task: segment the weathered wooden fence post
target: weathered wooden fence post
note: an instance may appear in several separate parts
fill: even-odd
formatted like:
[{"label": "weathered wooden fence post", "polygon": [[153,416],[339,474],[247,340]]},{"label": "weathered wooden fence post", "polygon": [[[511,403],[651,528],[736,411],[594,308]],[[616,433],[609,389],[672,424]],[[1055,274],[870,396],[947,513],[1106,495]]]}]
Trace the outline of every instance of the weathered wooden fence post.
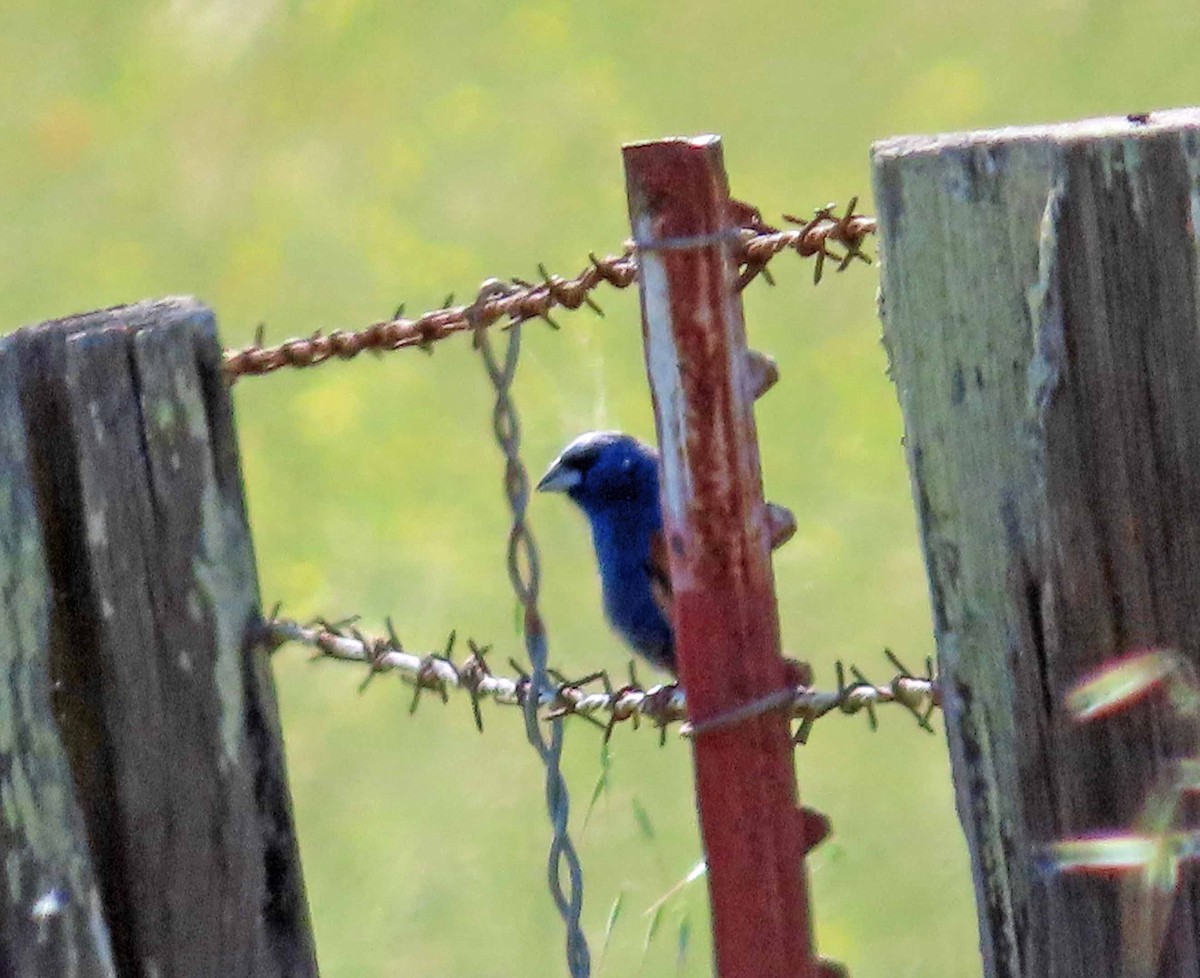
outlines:
[{"label": "weathered wooden fence post", "polygon": [[1184,749],[1161,696],[1083,726],[1064,716],[1062,693],[1087,671],[1130,650],[1167,646],[1200,666],[1200,272],[1196,234],[1200,211],[1200,111],[1188,110],[1026,129],[888,140],[874,147],[874,180],[882,237],[884,335],[904,417],[905,441],[929,576],[958,807],[972,855],[987,976],[1155,974],[1193,976],[1200,972],[1200,886],[1186,868],[1160,960],[1123,961],[1119,884],[1111,878],[1044,873],[1034,867],[1041,846],[1061,837],[1131,825],[1166,758]]},{"label": "weathered wooden fence post", "polygon": [[0,974],[143,978],[316,975],[267,651],[256,645],[260,615],[255,566],[243,501],[238,456],[212,313],[193,300],[166,300],[47,323],[0,339],[0,815]]}]

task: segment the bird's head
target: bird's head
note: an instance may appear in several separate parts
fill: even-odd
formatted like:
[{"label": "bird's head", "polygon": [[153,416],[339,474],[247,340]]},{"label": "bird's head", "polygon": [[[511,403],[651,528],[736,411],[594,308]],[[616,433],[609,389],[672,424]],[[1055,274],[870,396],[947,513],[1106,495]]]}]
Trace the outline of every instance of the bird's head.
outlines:
[{"label": "bird's head", "polygon": [[618,432],[587,432],[573,440],[556,458],[538,484],[537,489],[544,492],[564,492],[587,512],[625,503],[650,503],[656,506],[658,489],[657,452],[631,436]]}]

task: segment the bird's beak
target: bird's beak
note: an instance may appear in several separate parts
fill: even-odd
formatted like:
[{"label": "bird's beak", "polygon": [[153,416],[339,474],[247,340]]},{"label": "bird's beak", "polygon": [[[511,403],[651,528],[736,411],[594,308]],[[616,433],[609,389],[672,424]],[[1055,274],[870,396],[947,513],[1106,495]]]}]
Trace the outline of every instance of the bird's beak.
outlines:
[{"label": "bird's beak", "polygon": [[556,459],[538,483],[536,489],[541,492],[566,492],[582,483],[582,477],[579,471],[573,468],[563,465],[561,459]]}]

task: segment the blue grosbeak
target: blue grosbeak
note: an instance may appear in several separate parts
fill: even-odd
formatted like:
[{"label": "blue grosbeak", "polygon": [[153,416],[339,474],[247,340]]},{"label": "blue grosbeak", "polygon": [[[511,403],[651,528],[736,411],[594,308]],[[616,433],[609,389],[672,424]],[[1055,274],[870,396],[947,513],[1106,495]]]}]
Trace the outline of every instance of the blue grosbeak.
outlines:
[{"label": "blue grosbeak", "polygon": [[628,435],[611,431],[585,433],[570,443],[553,462],[536,488],[543,492],[565,492],[583,511],[590,522],[602,585],[604,609],[608,620],[634,650],[656,667],[675,673],[674,639],[670,614],[671,588],[659,501],[657,451]]}]

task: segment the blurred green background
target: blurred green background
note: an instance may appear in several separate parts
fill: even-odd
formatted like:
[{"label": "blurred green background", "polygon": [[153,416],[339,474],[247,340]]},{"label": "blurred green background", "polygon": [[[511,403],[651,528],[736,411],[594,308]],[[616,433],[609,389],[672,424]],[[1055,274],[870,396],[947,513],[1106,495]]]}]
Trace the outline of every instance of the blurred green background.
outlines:
[{"label": "blurred green background", "polygon": [[[1200,22],[1183,2],[1015,1],[982,9],[952,2],[561,2],[427,3],[176,0],[164,3],[4,0],[0,23],[0,327],[167,293],[195,293],[216,308],[227,346],[246,344],[261,321],[272,339],[382,319],[401,301],[417,312],[490,277],[579,271],[589,251],[612,252],[627,235],[619,146],[624,140],[711,131],[723,135],[733,191],[773,216],[860,194],[869,209],[868,145],[890,134],[1065,119],[1187,104],[1197,98]],[[485,736],[474,733],[466,704],[427,704],[410,719],[406,689],[386,679],[358,697],[359,671],[285,649],[276,658],[293,789],[322,970],[327,977],[563,975],[562,930],[543,884],[548,834],[539,769],[515,711],[488,710]],[[391,614],[407,643],[438,648],[450,629],[495,644],[498,661],[520,652],[503,558],[507,526],[484,373],[465,340],[451,340],[430,359],[414,351],[238,383],[235,398],[264,599],[298,616],[361,614],[371,629]],[[745,296],[752,344],[777,356],[784,380],[758,407],[768,496],[795,509],[800,532],[775,560],[785,643],[829,685],[839,656],[884,679],[884,645],[916,664],[932,649],[927,598],[900,444],[901,425],[878,341],[875,269],[860,265],[813,288],[810,267],[786,255],[775,264],[776,289],[757,282]],[[829,718],[796,757],[804,800],[830,814],[837,833],[811,859],[819,947],[858,977],[978,975],[972,890],[953,806],[943,737],[922,735],[905,715],[888,710],[874,736],[861,718]],[[567,768],[587,883],[585,918],[598,974],[707,975],[710,957],[702,882],[672,899],[648,948],[645,910],[699,858],[686,743],[620,728],[613,739],[611,791],[582,819],[601,766],[598,733],[580,723],[569,728]],[[528,465],[538,471],[570,436],[598,425],[652,435],[634,292],[599,294],[608,316],[562,315],[562,332],[528,326],[518,388]],[[545,560],[544,608],[557,664],[569,673],[625,668],[626,654],[604,626],[584,522],[559,498],[535,499],[531,511]],[[608,912],[621,893],[624,907],[603,953]]]}]

